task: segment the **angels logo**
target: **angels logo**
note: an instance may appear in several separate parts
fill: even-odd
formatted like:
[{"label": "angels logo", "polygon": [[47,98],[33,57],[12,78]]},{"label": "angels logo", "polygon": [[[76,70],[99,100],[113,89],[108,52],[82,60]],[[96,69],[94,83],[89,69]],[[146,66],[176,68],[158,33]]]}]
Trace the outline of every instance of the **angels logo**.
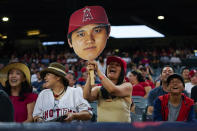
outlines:
[{"label": "angels logo", "polygon": [[92,16],[89,8],[87,8],[83,10],[84,14],[83,15],[83,22],[85,22],[85,21],[93,19],[93,17]]}]

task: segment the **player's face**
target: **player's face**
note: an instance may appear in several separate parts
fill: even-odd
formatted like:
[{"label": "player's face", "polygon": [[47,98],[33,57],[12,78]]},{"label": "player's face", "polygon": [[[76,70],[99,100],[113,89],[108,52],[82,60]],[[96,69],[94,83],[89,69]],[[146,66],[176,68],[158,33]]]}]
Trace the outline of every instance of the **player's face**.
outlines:
[{"label": "player's face", "polygon": [[94,60],[103,50],[105,48],[108,37],[108,35],[106,31],[106,29],[103,25],[97,24],[90,24],[82,27],[72,33],[72,37],[71,38],[72,42],[69,41],[69,44],[72,49],[72,46],[74,50],[77,55],[83,59],[88,60]]}]

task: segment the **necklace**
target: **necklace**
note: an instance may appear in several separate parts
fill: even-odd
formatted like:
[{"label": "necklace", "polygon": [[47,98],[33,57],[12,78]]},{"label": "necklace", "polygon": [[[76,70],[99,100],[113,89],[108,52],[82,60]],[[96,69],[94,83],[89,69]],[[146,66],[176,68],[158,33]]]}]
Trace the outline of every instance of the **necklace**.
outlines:
[{"label": "necklace", "polygon": [[65,90],[63,90],[60,94],[56,95],[53,91],[53,95],[56,99],[57,98],[63,94]]}]

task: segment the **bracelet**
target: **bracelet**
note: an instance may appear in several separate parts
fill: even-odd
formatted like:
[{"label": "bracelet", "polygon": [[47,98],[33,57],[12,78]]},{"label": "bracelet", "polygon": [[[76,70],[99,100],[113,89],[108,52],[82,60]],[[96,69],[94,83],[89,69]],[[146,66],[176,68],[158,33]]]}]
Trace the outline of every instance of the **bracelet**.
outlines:
[{"label": "bracelet", "polygon": [[100,78],[98,79],[102,80],[104,80],[102,79],[106,76],[102,75],[98,77]]}]

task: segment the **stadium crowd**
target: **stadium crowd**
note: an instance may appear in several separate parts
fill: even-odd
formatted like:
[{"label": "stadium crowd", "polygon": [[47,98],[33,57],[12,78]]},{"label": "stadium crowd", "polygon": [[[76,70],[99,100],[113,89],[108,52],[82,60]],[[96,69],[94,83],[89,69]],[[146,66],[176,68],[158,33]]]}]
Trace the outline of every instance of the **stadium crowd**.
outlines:
[{"label": "stadium crowd", "polygon": [[[193,49],[178,49],[168,48],[170,49],[152,50],[140,50],[129,52],[106,49],[96,60],[96,65],[101,75],[96,76],[94,86],[106,86],[102,77],[106,73],[107,66],[111,63],[107,63],[107,58],[110,56],[121,56],[119,58],[126,63],[127,68],[125,68],[125,79],[123,83],[127,82],[132,85],[132,91],[130,91],[130,97],[131,101],[129,105],[129,110],[131,122],[138,121],[193,121],[196,113],[196,106],[197,72],[194,65],[187,66],[182,62],[185,60],[194,57]],[[88,120],[93,122],[97,121],[97,103],[99,107],[99,114],[105,106],[99,106],[100,98],[95,98],[90,101],[85,96],[83,99],[83,90],[88,80],[89,72],[87,67],[90,63],[78,57],[72,52],[68,50],[49,48],[44,54],[36,52],[28,52],[21,56],[15,52],[8,56],[7,59],[0,63],[1,73],[1,89],[3,96],[7,97],[7,101],[2,104],[7,106],[6,110],[10,110],[9,115],[5,118],[6,115],[2,109],[0,113],[4,115],[4,117],[1,117],[1,121],[31,122],[36,121],[52,121],[52,116],[50,120],[48,117],[52,115],[49,111],[45,113],[44,118],[37,112],[41,111],[41,104],[38,106],[37,101],[39,98],[39,103],[43,103],[42,102],[41,96],[44,97],[44,91],[50,93],[50,88],[53,86],[49,86],[48,81],[51,80],[49,71],[43,74],[42,72],[47,70],[50,67],[51,63],[58,63],[62,65],[62,71],[65,72],[65,79],[68,81],[67,88],[76,88],[78,94],[72,95],[84,101],[76,101],[78,102],[87,103],[86,106],[80,106],[78,111],[73,110],[73,112],[78,112],[86,110],[86,115],[85,113],[74,115],[67,115],[71,117],[66,121],[79,120]],[[26,81],[23,88],[26,86],[30,89],[21,91],[13,87],[15,86],[12,84],[19,80],[14,76],[11,76],[15,74],[19,74],[23,78],[21,75],[25,75]],[[14,63],[19,63],[28,68],[31,75],[27,76],[24,70],[16,66],[8,69],[6,78],[2,75],[7,67]],[[109,97],[113,100],[115,98],[124,96],[129,92],[125,93],[120,96],[115,94]],[[170,104],[163,102],[165,98],[169,100],[169,96],[175,96],[172,100],[170,98]],[[22,106],[26,105],[27,110],[19,109],[22,100]],[[59,90],[53,91],[54,95],[56,92],[59,96]],[[80,115],[84,115],[86,119],[81,119]],[[168,110],[160,107],[166,106],[167,104]],[[115,60],[118,64],[122,65],[119,60]],[[104,119],[100,116],[98,116],[99,121]],[[177,96],[182,96],[183,99],[178,99]],[[179,103],[181,102],[187,102],[186,105]],[[114,120],[106,120],[110,122]],[[21,80],[22,84],[25,81]],[[110,102],[112,100],[106,99]],[[181,115],[185,113],[188,115]],[[53,73],[58,76],[54,71]],[[22,74],[19,73],[22,70]],[[52,99],[45,96],[48,99]],[[160,96],[166,96],[161,98]],[[64,111],[68,113],[70,111]],[[63,90],[60,94],[65,91]],[[184,94],[180,93],[183,91]],[[168,115],[166,116],[166,111]]]}]

